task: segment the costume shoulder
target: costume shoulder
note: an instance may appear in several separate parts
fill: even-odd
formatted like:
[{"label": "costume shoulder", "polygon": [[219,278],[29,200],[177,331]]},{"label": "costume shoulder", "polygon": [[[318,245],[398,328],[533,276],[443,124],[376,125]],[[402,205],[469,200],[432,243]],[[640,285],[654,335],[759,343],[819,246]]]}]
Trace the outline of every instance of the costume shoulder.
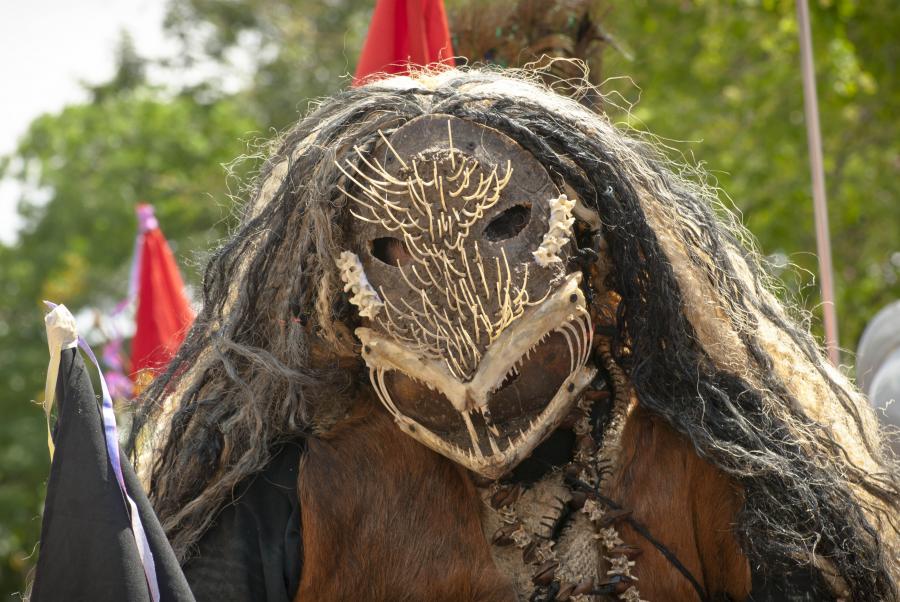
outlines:
[{"label": "costume shoulder", "polygon": [[270,602],[288,602],[294,598],[299,582],[302,563],[300,509],[296,489],[300,457],[305,447],[302,439],[281,445],[264,471],[250,477],[238,486],[233,501],[222,509],[213,525],[198,542],[198,552],[186,562],[184,571],[197,601],[223,602],[233,600],[252,600]]}]

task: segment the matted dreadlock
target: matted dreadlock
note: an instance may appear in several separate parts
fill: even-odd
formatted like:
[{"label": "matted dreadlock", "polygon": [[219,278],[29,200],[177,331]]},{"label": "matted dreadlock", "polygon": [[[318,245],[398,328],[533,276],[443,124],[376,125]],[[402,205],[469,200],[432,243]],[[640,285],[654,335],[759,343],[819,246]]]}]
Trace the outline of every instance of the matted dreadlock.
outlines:
[{"label": "matted dreadlock", "polygon": [[776,299],[748,235],[727,212],[716,212],[715,192],[676,175],[655,147],[619,131],[604,117],[547,90],[527,75],[472,69],[393,78],[342,92],[322,103],[289,132],[264,168],[237,232],[210,260],[205,276],[202,307],[192,331],[167,372],[148,387],[134,433],[152,450],[152,462],[139,467],[149,474],[151,498],[179,557],[184,560],[241,480],[265,466],[274,443],[325,428],[352,403],[365,374],[350,333],[353,321],[334,264],[347,237],[347,200],[339,191],[341,162],[351,161],[354,146],[370,151],[384,134],[424,114],[447,114],[491,127],[511,137],[600,215],[612,271],[610,284],[620,296],[615,352],[644,407],[662,417],[692,442],[697,452],[742,486],[745,502],[736,529],[751,564],[781,570],[812,562],[827,565],[847,586],[855,601],[895,598],[897,518],[900,514],[900,478],[892,460],[885,457],[875,419],[861,395],[827,362],[813,338]]}]

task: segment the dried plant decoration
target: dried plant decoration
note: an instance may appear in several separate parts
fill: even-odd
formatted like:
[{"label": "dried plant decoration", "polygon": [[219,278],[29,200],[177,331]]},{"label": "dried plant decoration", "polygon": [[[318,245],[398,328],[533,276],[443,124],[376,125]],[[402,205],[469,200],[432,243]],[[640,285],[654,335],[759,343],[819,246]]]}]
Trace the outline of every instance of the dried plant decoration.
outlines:
[{"label": "dried plant decoration", "polygon": [[539,69],[544,81],[558,91],[570,95],[587,93],[582,102],[593,106],[600,105],[600,97],[583,86],[568,86],[567,82],[581,81],[585,78],[593,85],[599,85],[602,81],[603,56],[608,47],[619,48],[614,38],[604,27],[603,23],[610,9],[609,3],[603,0],[562,0],[551,2],[539,0],[452,0],[446,3],[455,53],[474,63],[488,63],[506,67],[530,67]]}]

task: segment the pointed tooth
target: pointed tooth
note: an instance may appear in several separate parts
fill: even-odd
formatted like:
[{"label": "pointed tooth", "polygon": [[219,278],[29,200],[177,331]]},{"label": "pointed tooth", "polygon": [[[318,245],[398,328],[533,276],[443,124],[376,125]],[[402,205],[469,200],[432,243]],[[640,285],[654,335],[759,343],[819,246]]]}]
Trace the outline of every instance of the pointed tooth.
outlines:
[{"label": "pointed tooth", "polygon": [[488,435],[489,442],[492,450],[495,454],[499,454],[501,453],[499,448],[495,440],[493,435],[489,432]]},{"label": "pointed tooth", "polygon": [[472,448],[479,458],[483,458],[483,456],[480,447],[479,438],[471,420],[470,410],[462,413],[463,418],[470,436],[470,439],[472,444]]},{"label": "pointed tooth", "polygon": [[483,417],[486,425],[491,434],[496,437],[500,436],[499,430],[493,422],[492,417],[490,411],[487,407],[483,407],[481,411]]},{"label": "pointed tooth", "polygon": [[573,343],[571,339],[571,335],[567,329],[561,329],[560,331],[563,335],[566,341],[568,348],[570,360],[570,374],[575,371],[576,361],[576,355]]}]

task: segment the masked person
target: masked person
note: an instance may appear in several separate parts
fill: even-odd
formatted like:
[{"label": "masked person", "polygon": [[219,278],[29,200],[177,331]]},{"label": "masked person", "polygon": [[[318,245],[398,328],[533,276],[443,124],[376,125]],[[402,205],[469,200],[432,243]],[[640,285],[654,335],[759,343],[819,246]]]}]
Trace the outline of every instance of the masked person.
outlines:
[{"label": "masked person", "polygon": [[771,598],[880,600],[895,599],[898,474],[883,454],[876,423],[863,398],[825,359],[818,345],[771,293],[766,275],[735,218],[716,204],[714,191],[678,175],[655,148],[620,131],[602,116],[527,79],[498,72],[448,70],[376,81],[326,100],[288,132],[263,168],[236,233],[214,255],[206,271],[202,310],[171,367],[144,395],[148,407],[136,422],[136,456],[156,511],[199,599],[396,600],[693,600]]}]

